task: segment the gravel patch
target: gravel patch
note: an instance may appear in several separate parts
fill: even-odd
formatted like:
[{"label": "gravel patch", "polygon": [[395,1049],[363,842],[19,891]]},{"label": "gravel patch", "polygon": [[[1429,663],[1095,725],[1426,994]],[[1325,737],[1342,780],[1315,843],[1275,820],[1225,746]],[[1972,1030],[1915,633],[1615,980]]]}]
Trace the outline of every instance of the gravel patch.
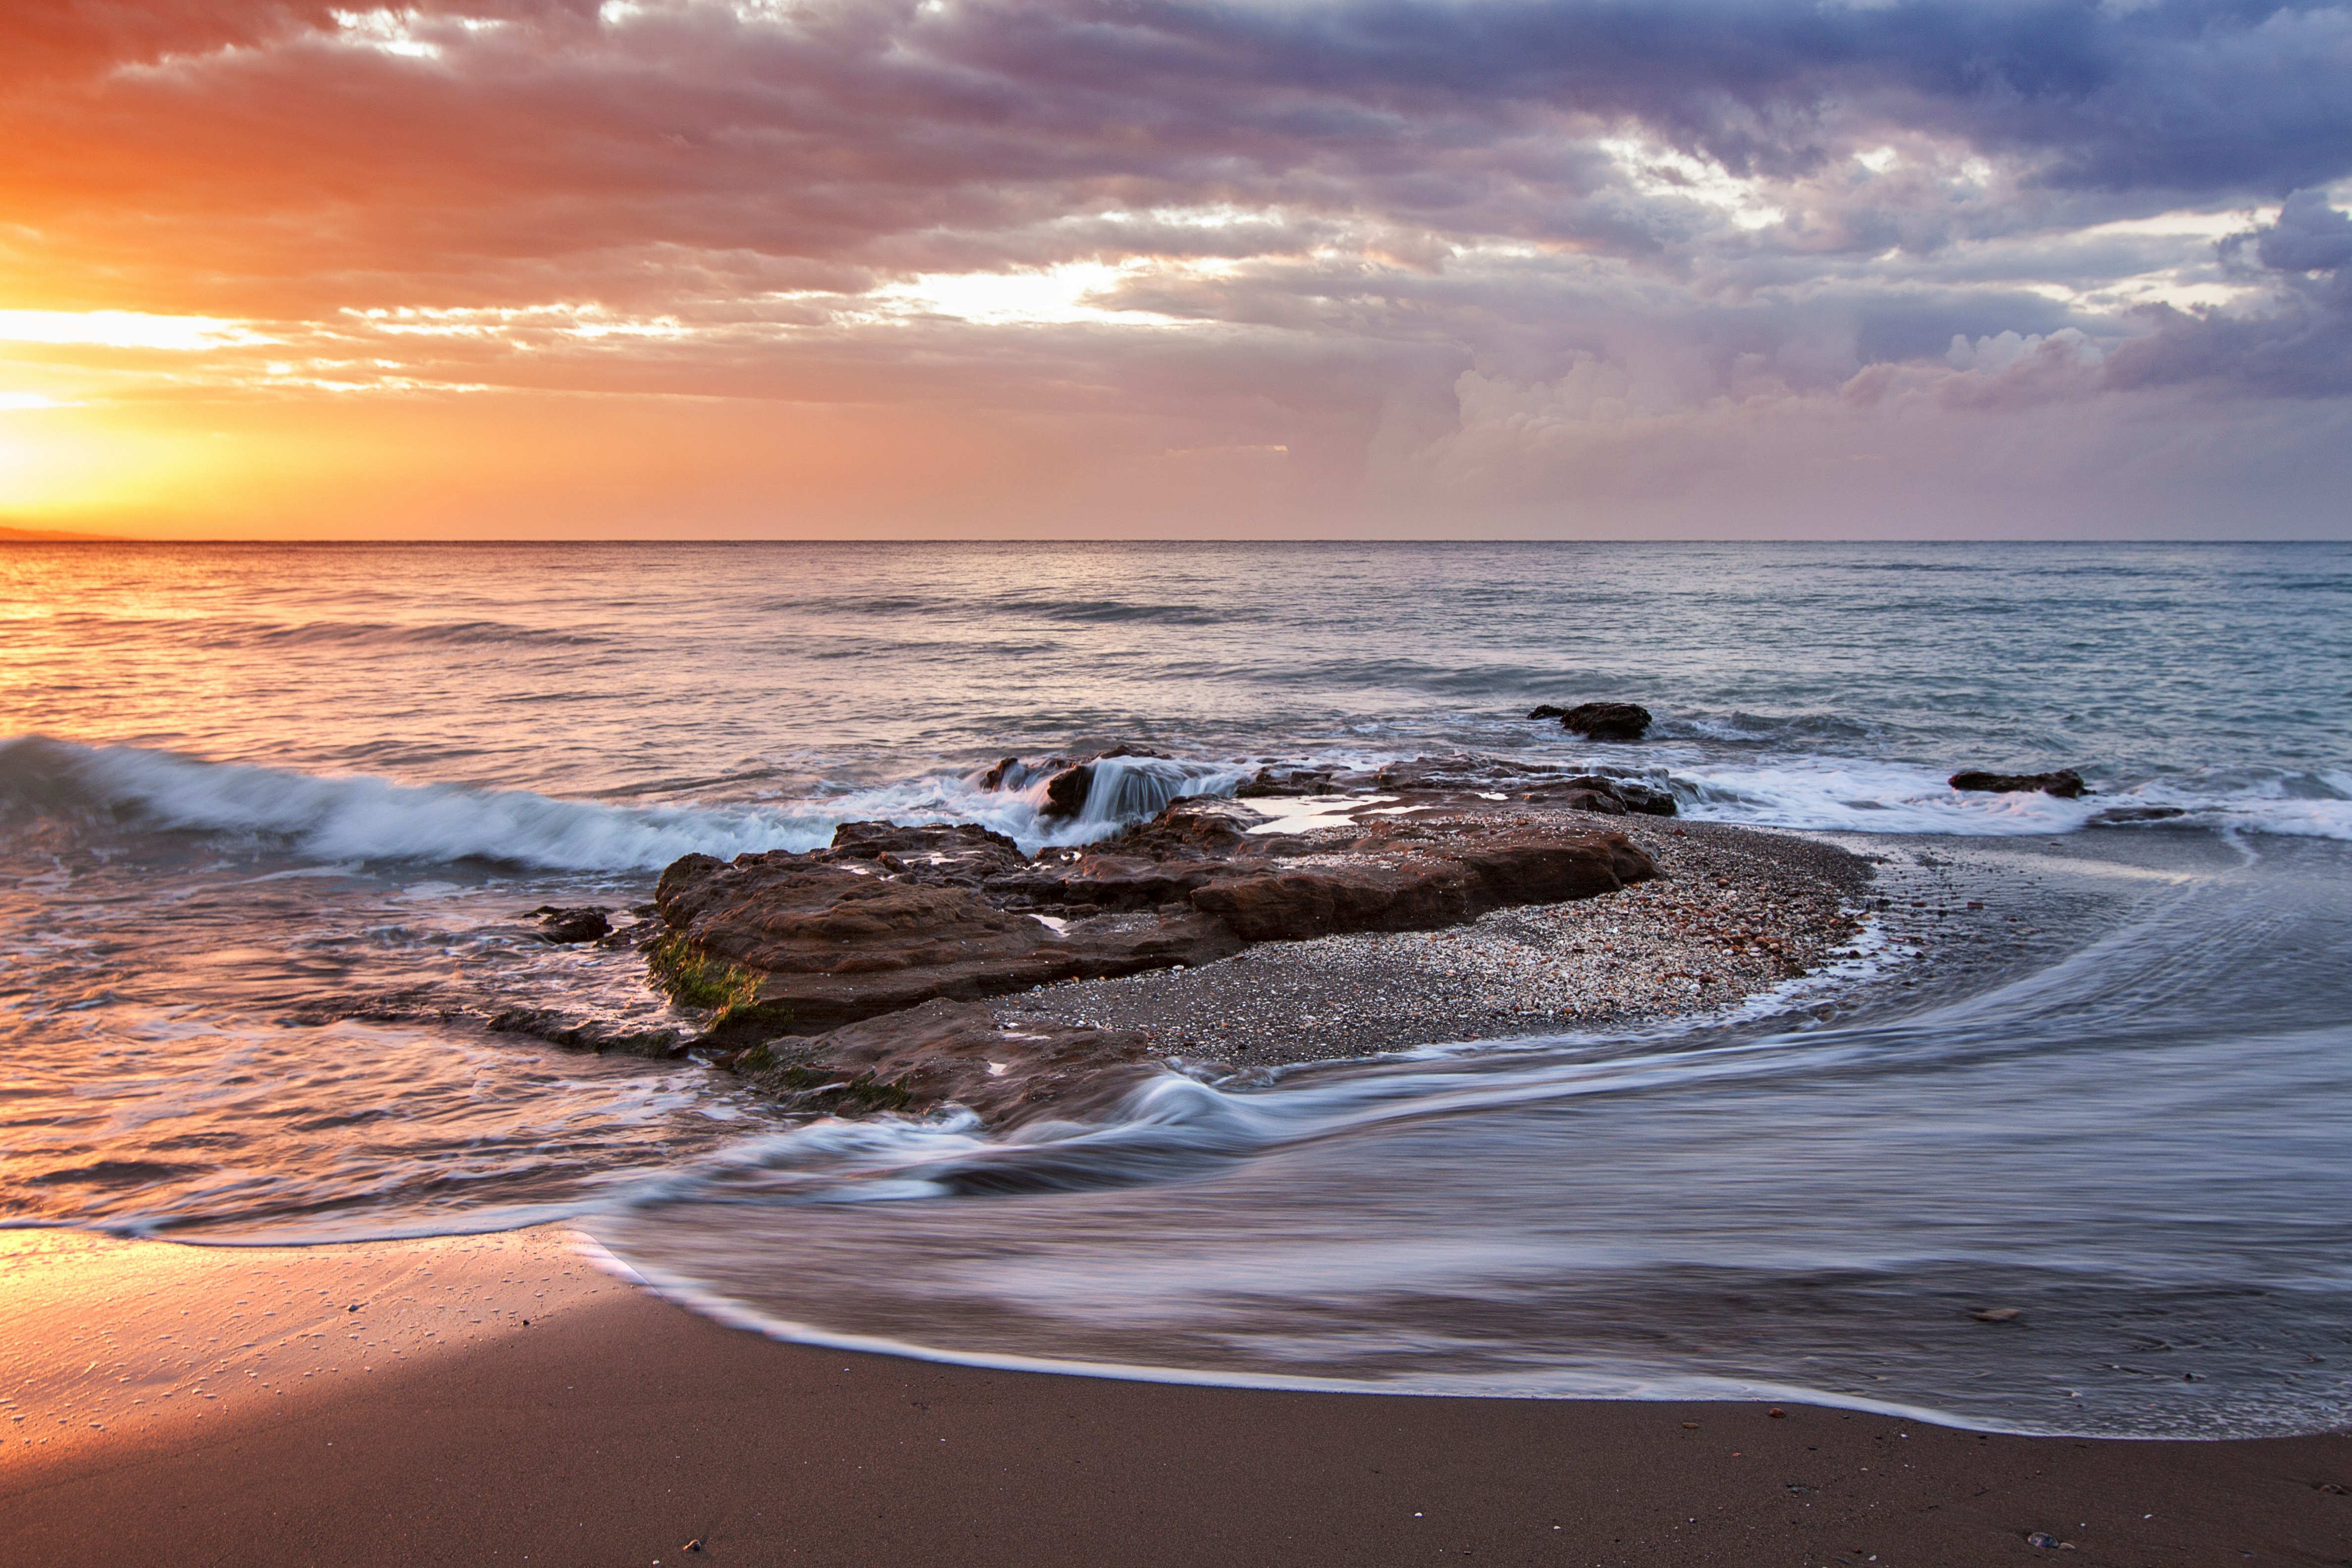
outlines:
[{"label": "gravel patch", "polygon": [[[1773,832],[1698,823],[1631,829],[1666,875],[1601,898],[1496,911],[1467,925],[1432,931],[1351,933],[1297,942],[1266,942],[1214,965],[1104,981],[1073,982],[1001,999],[992,1009],[1003,1023],[1080,1024],[1143,1032],[1159,1056],[1222,1060],[1240,1069],[1370,1055],[1445,1042],[1542,1033],[1719,1011],[1852,952],[1872,869],[1861,858],[1831,845]],[[1564,825],[1629,829],[1626,819],[1559,812],[1528,815]]]}]

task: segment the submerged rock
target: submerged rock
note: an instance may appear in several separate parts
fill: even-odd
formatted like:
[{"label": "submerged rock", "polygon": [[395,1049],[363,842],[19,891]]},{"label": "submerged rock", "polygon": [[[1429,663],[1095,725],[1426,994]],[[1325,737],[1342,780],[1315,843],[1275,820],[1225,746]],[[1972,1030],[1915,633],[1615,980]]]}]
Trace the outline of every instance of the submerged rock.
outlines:
[{"label": "submerged rock", "polygon": [[1972,770],[1957,773],[1948,779],[1949,787],[1958,791],[1986,793],[2021,793],[2039,792],[2063,798],[2077,798],[2090,792],[2082,776],[2073,769],[2064,769],[2038,774],[2011,774]]},{"label": "submerged rock", "polygon": [[2094,827],[2107,827],[2177,819],[2188,815],[2187,808],[2168,806],[2139,806],[2136,807],[2116,807],[2105,810],[2089,819],[2087,826]]},{"label": "submerged rock", "polygon": [[1638,781],[1585,775],[1564,780],[1556,787],[1564,794],[1558,798],[1546,792],[1544,798],[1555,798],[1572,808],[1607,815],[1636,814],[1671,816],[1678,814],[1678,802],[1669,791]]},{"label": "submerged rock", "polygon": [[1007,1028],[981,1004],[934,1000],[911,1009],[845,1026],[815,1037],[777,1038],[730,1064],[792,1110],[838,1115],[879,1110],[927,1111],[954,1102],[993,1124],[1012,1125],[1045,1116],[1074,1117],[1107,1108],[1160,1069],[1147,1058],[1148,1041],[1141,1034],[1093,1027],[1043,1025]]},{"label": "submerged rock", "polygon": [[490,1033],[527,1035],[570,1049],[662,1060],[682,1058],[688,1048],[683,1032],[672,1026],[637,1027],[604,1020],[584,1019],[547,1008],[514,1007],[498,1012],[485,1020],[483,1026]]},{"label": "submerged rock", "polygon": [[1619,741],[1637,741],[1643,738],[1654,719],[1648,710],[1637,704],[1622,702],[1590,702],[1565,709],[1551,705],[1541,705],[1528,712],[1529,719],[1556,718],[1565,729],[1594,740]]},{"label": "submerged rock", "polygon": [[559,907],[543,905],[529,912],[540,921],[541,936],[549,942],[562,944],[593,942],[609,934],[613,930],[607,908],[599,906]]}]

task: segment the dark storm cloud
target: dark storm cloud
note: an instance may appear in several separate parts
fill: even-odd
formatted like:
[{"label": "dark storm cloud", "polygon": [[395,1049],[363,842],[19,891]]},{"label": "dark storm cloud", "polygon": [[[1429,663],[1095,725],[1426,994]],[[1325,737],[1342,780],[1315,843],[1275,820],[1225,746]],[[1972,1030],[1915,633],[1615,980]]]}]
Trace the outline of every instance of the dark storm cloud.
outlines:
[{"label": "dark storm cloud", "polygon": [[[2252,234],[2256,255],[2262,266],[2284,272],[2336,271],[2352,262],[2352,215],[2331,208],[2322,194],[2315,191],[2299,191],[2287,198],[2277,222]],[[2232,250],[2242,248],[2242,239],[2229,247]]]},{"label": "dark storm cloud", "polygon": [[2043,156],[2050,181],[2103,188],[2279,193],[2352,168],[2352,101],[2342,89],[2351,26],[2341,5],[2162,4],[2135,8],[2084,4],[1387,4],[1297,6],[1121,5],[992,13],[975,57],[1014,77],[1031,70],[1069,89],[1109,80],[1135,82],[1155,104],[1243,107],[1262,129],[1378,137],[1395,120],[1549,109],[1638,120],[1674,142],[1743,172],[1801,173],[1834,151],[1832,122],[1847,110]]},{"label": "dark storm cloud", "polygon": [[2153,313],[2153,332],[2123,344],[2107,367],[2110,384],[2131,388],[2196,383],[2272,395],[2307,397],[2352,394],[2352,216],[2329,206],[2316,193],[2303,192],[2286,201],[2278,222],[2223,244],[2224,255],[2242,258],[2250,248],[2255,263],[2272,274],[2275,288],[2268,309],[2249,313],[2190,312],[2167,308]]},{"label": "dark storm cloud", "polygon": [[[55,213],[72,195],[114,195],[158,225],[195,205],[214,222],[268,221],[331,205],[320,247],[404,271],[450,251],[487,256],[667,243],[809,258],[912,255],[937,235],[1009,229],[1087,204],[1218,201],[1379,216],[1402,226],[1567,240],[1638,256],[1685,238],[1655,205],[1596,201],[1612,170],[1570,132],[1622,122],[1738,174],[1790,179],[1822,168],[1864,139],[1909,131],[2011,159],[2022,188],[2169,201],[2271,198],[2352,172],[2351,13],[2340,5],[2001,4],[1526,4],[1194,5],[1116,3],[808,5],[765,15],[709,3],[641,10],[468,0],[372,16],[403,26],[415,57],[364,47],[372,33],[310,5],[27,4],[10,8],[0,69],[20,78],[5,174],[22,206]],[[1937,229],[1862,205],[1848,213],[1844,248],[1938,238]]]}]

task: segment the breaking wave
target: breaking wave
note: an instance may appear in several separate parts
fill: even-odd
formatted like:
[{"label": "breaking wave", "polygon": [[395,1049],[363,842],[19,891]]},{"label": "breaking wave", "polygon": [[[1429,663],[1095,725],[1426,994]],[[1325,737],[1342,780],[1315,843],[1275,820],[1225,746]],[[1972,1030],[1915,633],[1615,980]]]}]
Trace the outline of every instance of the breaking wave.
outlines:
[{"label": "breaking wave", "polygon": [[1093,841],[1151,816],[1181,794],[1228,793],[1244,773],[1239,767],[1144,758],[1101,760],[1082,808],[1066,819],[1048,816],[1045,776],[1013,790],[984,791],[968,778],[949,773],[787,804],[662,804],[619,805],[533,793],[441,784],[411,785],[372,775],[322,776],[274,767],[208,762],[163,751],[126,746],[94,747],[36,736],[0,742],[0,816],[62,817],[90,825],[234,837],[332,862],[479,860],[565,871],[656,870],[688,852],[720,855],[820,848],[845,821],[975,822],[1013,837],[1025,848]]},{"label": "breaking wave", "polygon": [[2053,836],[2087,828],[2167,825],[2352,841],[2352,773],[2336,770],[2102,783],[2096,793],[2071,800],[2038,793],[1990,794],[1953,790],[1943,770],[1910,763],[1823,758],[1776,761],[1768,764],[1706,763],[1676,770],[1675,782],[1685,815],[1696,819],[1806,830],[1989,837]]}]

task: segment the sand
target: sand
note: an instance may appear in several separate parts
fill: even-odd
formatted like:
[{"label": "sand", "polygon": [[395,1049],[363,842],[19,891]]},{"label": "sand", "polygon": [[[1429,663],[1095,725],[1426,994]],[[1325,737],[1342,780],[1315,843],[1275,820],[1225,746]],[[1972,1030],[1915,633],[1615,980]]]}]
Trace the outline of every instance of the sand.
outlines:
[{"label": "sand", "polygon": [[127,1242],[57,1229],[0,1232],[0,1472],[65,1453],[154,1438],[172,1442],[200,1423],[222,1424],[339,1386],[353,1385],[547,1320],[571,1307],[629,1289],[598,1265],[583,1237],[547,1228],[373,1246],[199,1247]]},{"label": "sand", "polygon": [[[567,1237],[545,1231],[472,1241],[226,1254],[150,1244],[100,1249],[78,1264],[9,1268],[5,1323],[11,1377],[31,1387],[87,1359],[95,1329],[115,1325],[114,1362],[135,1372],[171,1357],[123,1333],[124,1310],[222,1321],[264,1279],[288,1301],[368,1279],[416,1298],[404,1329],[375,1337],[400,1358],[175,1418],[15,1449],[0,1472],[0,1564],[852,1563],[904,1564],[1369,1564],[1402,1563],[1966,1565],[2038,1561],[2119,1565],[2343,1563],[2352,1552],[2352,1435],[2210,1444],[2016,1438],[1806,1406],[1442,1399],[1231,1390],[969,1369],[778,1343],[718,1325],[581,1266]],[[460,1300],[470,1341],[423,1346],[426,1328],[456,1331]],[[428,1276],[451,1289],[438,1317],[416,1289]],[[2074,1550],[2029,1546],[2038,1530]]]}]

